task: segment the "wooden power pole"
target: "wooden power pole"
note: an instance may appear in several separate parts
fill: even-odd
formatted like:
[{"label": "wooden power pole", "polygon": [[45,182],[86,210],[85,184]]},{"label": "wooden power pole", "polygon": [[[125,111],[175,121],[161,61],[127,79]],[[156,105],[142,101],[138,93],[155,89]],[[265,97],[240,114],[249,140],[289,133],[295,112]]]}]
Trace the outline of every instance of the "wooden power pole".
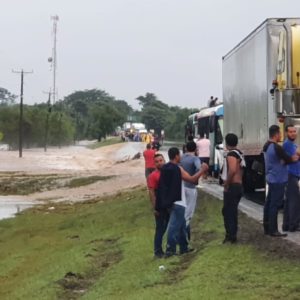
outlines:
[{"label": "wooden power pole", "polygon": [[32,72],[34,71],[29,72],[25,72],[23,69],[20,71],[14,71],[14,70],[11,72],[21,74],[21,86],[20,101],[20,105],[19,124],[19,157],[22,158],[23,144],[23,92],[24,78],[24,74],[34,73]]}]

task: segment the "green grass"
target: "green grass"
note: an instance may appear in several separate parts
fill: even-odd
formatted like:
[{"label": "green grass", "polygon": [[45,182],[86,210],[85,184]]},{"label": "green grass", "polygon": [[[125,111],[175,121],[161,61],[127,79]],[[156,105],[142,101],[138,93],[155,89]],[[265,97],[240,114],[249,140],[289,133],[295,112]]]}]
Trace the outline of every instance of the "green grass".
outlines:
[{"label": "green grass", "polygon": [[112,178],[115,176],[90,176],[88,177],[84,177],[72,179],[70,182],[65,185],[65,187],[74,188],[87,185],[94,183],[98,181],[104,181]]},{"label": "green grass", "polygon": [[117,137],[110,137],[106,139],[101,141],[102,142],[97,142],[92,144],[87,147],[91,149],[96,149],[102,147],[116,144],[121,143],[122,143],[122,141],[120,137],[119,136]]},{"label": "green grass", "polygon": [[[236,245],[222,245],[223,231],[222,219],[220,212],[222,203],[202,193],[192,228],[193,245],[199,250],[195,253],[169,259],[155,260],[152,253],[153,221],[146,190],[139,189],[128,193],[121,193],[115,196],[73,205],[63,204],[55,204],[55,210],[48,210],[48,206],[41,206],[22,213],[14,219],[0,221],[0,299],[145,299],[294,299],[299,299],[300,285],[299,249],[291,245],[281,246],[283,241],[274,241],[270,238],[264,238],[257,224],[246,217],[241,215],[241,243]],[[160,272],[157,268],[163,264],[167,270]]]}]

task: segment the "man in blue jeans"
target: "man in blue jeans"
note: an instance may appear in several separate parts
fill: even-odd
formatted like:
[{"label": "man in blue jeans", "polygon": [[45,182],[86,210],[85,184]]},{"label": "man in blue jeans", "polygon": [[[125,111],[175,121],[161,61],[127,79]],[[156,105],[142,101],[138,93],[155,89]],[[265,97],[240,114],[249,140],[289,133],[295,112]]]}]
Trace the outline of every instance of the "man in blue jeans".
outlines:
[{"label": "man in blue jeans", "polygon": [[264,146],[263,151],[265,160],[265,164],[266,180],[268,184],[269,189],[264,208],[264,214],[263,218],[264,232],[269,235],[273,237],[284,237],[288,235],[281,233],[278,230],[278,209],[283,203],[285,189],[288,178],[287,164],[291,163],[298,160],[300,158],[296,155],[292,156],[287,155],[282,147],[278,144],[281,140],[281,135],[279,126],[273,124],[269,129],[269,140]]},{"label": "man in blue jeans", "polygon": [[[300,161],[298,161],[288,165],[288,181],[286,191],[286,199],[284,207],[283,231],[288,231],[292,232],[296,231],[300,231],[299,225],[300,221],[300,190],[299,186],[300,176]],[[297,137],[297,131],[295,126],[291,125],[287,125],[285,130],[287,138],[283,144],[283,148],[287,154],[291,156],[297,154],[297,145],[295,141]]]},{"label": "man in blue jeans", "polygon": [[182,179],[191,182],[196,183],[200,177],[208,170],[206,165],[198,172],[195,175],[191,176],[181,168],[178,165],[180,161],[180,154],[179,149],[174,147],[168,150],[169,162],[162,167],[157,192],[156,205],[155,209],[158,211],[166,209],[170,212],[170,217],[167,232],[167,237],[166,258],[176,254],[176,247],[179,243],[180,255],[189,252],[187,235],[186,230],[185,212],[186,204]]},{"label": "man in blue jeans", "polygon": [[168,225],[169,219],[169,212],[165,209],[155,210],[156,204],[156,197],[158,185],[160,178],[160,171],[163,166],[165,162],[163,155],[159,153],[156,153],[154,159],[156,170],[149,175],[147,179],[147,184],[151,203],[153,208],[153,212],[155,217],[155,224],[154,247],[154,258],[162,258],[164,254],[162,249],[162,245],[163,237],[166,231]]}]

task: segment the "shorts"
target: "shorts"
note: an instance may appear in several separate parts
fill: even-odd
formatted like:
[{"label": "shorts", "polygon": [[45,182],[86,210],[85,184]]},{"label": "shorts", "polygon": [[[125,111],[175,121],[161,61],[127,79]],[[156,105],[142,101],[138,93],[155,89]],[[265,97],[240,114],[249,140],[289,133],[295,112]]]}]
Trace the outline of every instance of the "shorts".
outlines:
[{"label": "shorts", "polygon": [[207,163],[205,164],[209,165],[209,162],[210,158],[208,157],[199,157],[201,161],[201,163]]}]

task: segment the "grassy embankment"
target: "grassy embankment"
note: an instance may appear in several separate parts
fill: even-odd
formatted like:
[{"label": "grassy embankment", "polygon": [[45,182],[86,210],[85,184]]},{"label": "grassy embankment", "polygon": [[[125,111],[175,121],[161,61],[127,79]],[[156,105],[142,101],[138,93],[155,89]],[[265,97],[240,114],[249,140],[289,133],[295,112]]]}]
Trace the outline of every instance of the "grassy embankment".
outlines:
[{"label": "grassy embankment", "polygon": [[105,146],[113,145],[115,144],[122,143],[121,137],[117,136],[118,137],[109,137],[105,139],[100,142],[97,142],[92,144],[87,147],[91,149],[95,149]]},{"label": "grassy embankment", "polygon": [[[241,217],[241,242],[236,245],[222,245],[223,231],[222,220],[220,214],[221,202],[203,194],[193,223],[193,245],[198,249],[195,253],[169,259],[155,260],[152,255],[153,218],[150,211],[146,190],[142,189],[85,203],[55,205],[55,210],[48,210],[48,206],[41,206],[23,213],[14,219],[0,221],[0,299],[161,299],[299,299],[300,289],[299,249],[282,241],[262,237],[260,225],[244,216]],[[157,268],[163,264],[167,270],[160,272]]]},{"label": "grassy embankment", "polygon": [[89,185],[98,181],[102,181],[109,180],[115,176],[100,176],[98,175],[82,177],[77,177],[73,178],[69,175],[47,174],[37,174],[39,175],[16,173],[0,173],[0,195],[28,195],[36,192],[40,192],[60,188],[74,188],[86,185]]}]

